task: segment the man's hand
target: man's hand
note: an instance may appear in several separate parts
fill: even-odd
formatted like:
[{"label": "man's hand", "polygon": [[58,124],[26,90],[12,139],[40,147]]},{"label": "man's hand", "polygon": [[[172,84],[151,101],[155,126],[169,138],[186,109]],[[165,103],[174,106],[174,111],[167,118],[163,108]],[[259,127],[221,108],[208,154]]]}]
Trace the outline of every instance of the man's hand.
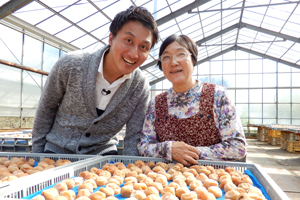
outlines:
[{"label": "man's hand", "polygon": [[193,146],[189,145],[184,142],[181,142],[177,141],[172,143],[172,159],[182,163],[184,165],[189,166],[192,164],[198,164],[197,159],[199,159],[199,152],[197,148]]}]

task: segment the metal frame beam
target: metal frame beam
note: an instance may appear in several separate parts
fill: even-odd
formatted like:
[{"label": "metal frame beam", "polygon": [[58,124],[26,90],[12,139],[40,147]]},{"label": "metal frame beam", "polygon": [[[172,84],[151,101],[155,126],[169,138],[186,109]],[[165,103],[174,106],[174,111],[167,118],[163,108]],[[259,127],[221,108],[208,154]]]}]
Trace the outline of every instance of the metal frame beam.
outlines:
[{"label": "metal frame beam", "polygon": [[157,20],[156,22],[158,26],[159,26],[173,19],[174,19],[179,16],[188,12],[193,9],[198,7],[212,0],[195,0],[194,2],[176,11],[169,14],[162,18]]},{"label": "metal frame beam", "polygon": [[[297,38],[287,35],[273,31],[259,27],[254,26],[246,23],[241,22],[241,26],[240,23],[235,24],[227,28],[209,36],[200,40],[195,43],[200,46],[201,46],[201,44],[206,42],[219,36],[235,29],[236,28],[240,29],[243,28],[249,28],[249,29],[264,33],[285,39],[294,42],[300,43],[300,38]],[[286,61],[270,56],[251,50],[249,50],[245,48],[237,46],[235,46],[220,52],[214,55],[197,62],[197,64],[200,64],[230,51],[239,49],[249,53],[275,61],[291,66],[295,67],[300,69],[300,65]],[[149,63],[146,65],[141,67],[141,70],[146,69],[156,64],[156,61],[152,61],[154,62]],[[154,84],[165,79],[162,77],[150,82],[150,85]]]},{"label": "metal frame beam", "polygon": [[263,4],[252,6],[235,7],[226,8],[222,9],[216,9],[206,10],[190,12],[188,13],[200,13],[213,12],[217,12],[231,10],[244,9],[260,7],[264,7],[283,5],[289,4],[300,3],[300,1],[296,1],[292,2],[286,2],[282,3],[268,4]]},{"label": "metal frame beam", "polygon": [[195,43],[199,46],[201,46],[201,44],[206,42],[221,35],[231,31],[239,27],[239,23],[233,25],[229,27],[227,27],[227,28],[213,34],[198,41]]},{"label": "metal frame beam", "polygon": [[[7,16],[3,19],[2,20],[16,26],[21,28],[35,35],[45,39],[55,44],[72,51],[81,49],[69,43],[68,43],[63,40],[44,31],[22,20],[12,15],[8,15],[10,16]],[[1,20],[0,22],[1,24]]]},{"label": "metal frame beam", "polygon": [[9,15],[30,3],[35,0],[11,0],[9,1],[0,7],[0,19],[1,19]]},{"label": "metal frame beam", "polygon": [[275,36],[275,37],[279,37],[290,41],[300,43],[300,38],[298,38],[287,35],[281,33],[266,29],[252,25],[245,23],[242,22],[242,24],[241,29],[242,27],[246,28],[256,31],[264,33]]},{"label": "metal frame beam", "polygon": [[[214,38],[231,31],[239,27],[239,23],[235,24],[225,29],[211,35],[196,42],[197,45],[200,46],[201,46],[201,44],[206,42]],[[145,65],[140,67],[141,70],[144,70],[152,66],[157,64],[157,61],[153,61]]]},{"label": "metal frame beam", "polygon": [[149,83],[150,85],[151,86],[157,83],[166,79],[164,75],[163,77],[161,77],[153,81],[152,81]]},{"label": "metal frame beam", "polygon": [[[34,0],[38,3],[49,10],[50,11],[56,15],[60,17],[80,30],[94,39],[99,42],[103,44],[103,45],[107,45],[107,44],[92,34],[76,24],[76,23],[73,22],[66,17],[61,14],[50,7],[48,6],[44,3],[39,0]],[[73,41],[75,41],[74,39]]]},{"label": "metal frame beam", "polygon": [[300,65],[298,65],[294,63],[289,62],[281,59],[275,58],[275,57],[260,53],[261,52],[252,51],[254,50],[247,49],[243,47],[238,46],[237,45],[236,50],[239,50],[249,53],[265,58],[281,63],[287,65],[300,69]]},{"label": "metal frame beam", "polygon": [[155,60],[145,65],[140,67],[140,70],[144,70],[152,66],[157,64],[157,61]]},{"label": "metal frame beam", "polygon": [[222,55],[229,52],[233,50],[236,50],[236,46],[231,46],[233,47],[230,47],[224,50],[212,55],[213,56],[210,56],[204,59],[200,60],[195,64],[198,65],[210,60]]},{"label": "metal frame beam", "polygon": [[[49,73],[48,72],[33,68],[22,65],[8,61],[0,59],[0,64],[6,65],[9,66],[23,70],[24,70],[32,72],[39,74],[48,76]],[[23,80],[22,77],[21,80]]]}]

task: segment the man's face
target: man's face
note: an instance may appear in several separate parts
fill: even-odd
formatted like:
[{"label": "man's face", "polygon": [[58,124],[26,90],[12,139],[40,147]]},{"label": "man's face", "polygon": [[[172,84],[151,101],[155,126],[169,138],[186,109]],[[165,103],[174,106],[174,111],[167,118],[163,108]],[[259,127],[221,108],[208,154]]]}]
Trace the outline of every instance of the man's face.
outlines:
[{"label": "man's face", "polygon": [[114,70],[114,73],[118,74],[121,76],[125,74],[129,74],[138,67],[146,60],[150,50],[152,43],[152,34],[150,30],[137,21],[130,21],[123,25],[123,27],[117,33],[114,38],[110,33],[109,39],[109,43],[111,47],[109,52],[112,53],[112,59],[111,66],[109,66],[111,70]]}]

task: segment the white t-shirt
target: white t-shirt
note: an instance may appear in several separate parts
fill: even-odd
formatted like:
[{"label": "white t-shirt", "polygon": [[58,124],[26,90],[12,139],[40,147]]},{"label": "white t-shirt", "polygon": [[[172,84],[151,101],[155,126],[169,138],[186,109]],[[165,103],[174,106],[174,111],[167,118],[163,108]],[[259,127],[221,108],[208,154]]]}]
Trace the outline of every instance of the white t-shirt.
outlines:
[{"label": "white t-shirt", "polygon": [[[100,62],[97,76],[96,85],[96,106],[98,109],[105,110],[107,106],[114,94],[125,80],[131,78],[131,74],[126,74],[124,75],[120,78],[115,81],[111,84],[104,78],[103,73],[103,64],[104,56],[106,52],[104,52],[102,56],[101,62]],[[109,90],[110,92],[110,94],[104,95],[100,92],[104,89],[107,91]]]}]

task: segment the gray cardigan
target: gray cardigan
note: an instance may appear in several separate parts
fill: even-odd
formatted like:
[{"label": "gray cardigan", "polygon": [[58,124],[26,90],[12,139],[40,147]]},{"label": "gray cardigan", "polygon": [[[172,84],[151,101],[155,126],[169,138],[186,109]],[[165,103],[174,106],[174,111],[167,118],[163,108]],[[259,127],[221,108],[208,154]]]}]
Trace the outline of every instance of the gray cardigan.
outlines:
[{"label": "gray cardigan", "polygon": [[140,139],[140,134],[143,127],[144,119],[149,100],[149,95],[150,87],[140,69],[134,70],[130,79],[128,79],[122,84],[109,103],[104,113],[99,118],[96,111],[95,92],[96,80],[100,61],[103,53],[109,46],[104,47],[104,48],[91,52],[81,50],[69,53],[60,58],[54,66],[49,75],[42,93],[35,117],[32,134],[33,134],[33,152],[38,153],[42,153],[47,150],[57,153],[64,154],[102,154],[111,150],[116,150],[116,145],[118,142],[116,135],[126,123],[126,135],[124,139],[124,155],[130,155],[137,156],[138,152],[137,145]]}]

